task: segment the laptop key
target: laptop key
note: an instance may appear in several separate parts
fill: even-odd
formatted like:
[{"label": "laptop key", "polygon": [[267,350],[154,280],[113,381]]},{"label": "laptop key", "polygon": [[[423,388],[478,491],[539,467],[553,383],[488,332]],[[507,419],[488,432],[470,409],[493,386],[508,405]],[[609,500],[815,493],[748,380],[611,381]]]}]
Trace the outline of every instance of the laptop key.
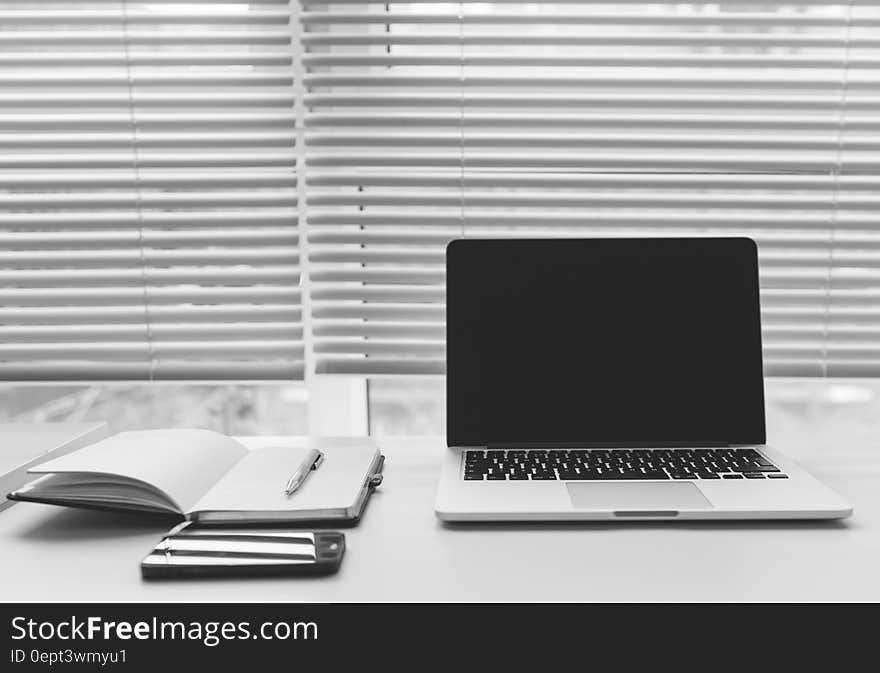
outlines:
[{"label": "laptop key", "polygon": [[465,473],[465,477],[464,475],[465,480],[483,480],[483,474]]},{"label": "laptop key", "polygon": [[788,475],[781,473],[772,473],[765,476],[770,479],[787,479]]},{"label": "laptop key", "polygon": [[743,476],[748,479],[764,479],[765,477],[766,476],[762,473],[758,472],[757,473],[753,472],[748,472],[750,473],[745,473]]},{"label": "laptop key", "polygon": [[721,476],[724,479],[743,479],[743,475],[741,474],[725,474]]},{"label": "laptop key", "polygon": [[639,479],[654,480],[667,480],[670,478],[665,471],[661,470],[650,470],[646,469],[644,473],[635,473],[640,476],[635,477]]},{"label": "laptop key", "polygon": [[750,473],[780,472],[779,468],[772,466],[767,466],[747,465],[749,466],[732,467],[732,471],[745,474]]}]

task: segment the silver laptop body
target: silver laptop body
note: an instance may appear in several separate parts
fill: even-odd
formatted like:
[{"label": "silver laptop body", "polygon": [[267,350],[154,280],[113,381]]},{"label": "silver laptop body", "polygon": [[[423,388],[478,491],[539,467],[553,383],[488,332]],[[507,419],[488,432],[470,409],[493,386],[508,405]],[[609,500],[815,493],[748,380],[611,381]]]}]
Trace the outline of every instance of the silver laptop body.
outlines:
[{"label": "silver laptop body", "polygon": [[525,521],[721,519],[826,519],[850,516],[851,506],[786,456],[766,444],[757,257],[755,242],[744,238],[681,238],[673,239],[574,239],[456,240],[447,248],[447,441],[435,506],[436,516],[447,521]]}]

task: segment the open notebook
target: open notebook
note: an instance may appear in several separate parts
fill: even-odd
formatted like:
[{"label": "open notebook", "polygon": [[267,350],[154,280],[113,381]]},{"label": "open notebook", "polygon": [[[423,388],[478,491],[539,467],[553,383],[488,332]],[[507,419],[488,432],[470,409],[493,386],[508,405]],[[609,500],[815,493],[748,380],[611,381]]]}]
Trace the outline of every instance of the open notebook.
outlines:
[{"label": "open notebook", "polygon": [[[175,514],[204,523],[239,523],[321,521],[350,522],[358,519],[368,497],[374,477],[381,473],[383,458],[376,446],[365,439],[310,439],[293,446],[280,446],[250,450],[232,438],[212,431],[191,429],[169,429],[120,433],[64,456],[45,462],[28,471],[45,475],[9,495],[9,499],[81,507]],[[285,484],[310,448],[318,448],[325,454],[321,466],[290,496],[285,495]]]}]

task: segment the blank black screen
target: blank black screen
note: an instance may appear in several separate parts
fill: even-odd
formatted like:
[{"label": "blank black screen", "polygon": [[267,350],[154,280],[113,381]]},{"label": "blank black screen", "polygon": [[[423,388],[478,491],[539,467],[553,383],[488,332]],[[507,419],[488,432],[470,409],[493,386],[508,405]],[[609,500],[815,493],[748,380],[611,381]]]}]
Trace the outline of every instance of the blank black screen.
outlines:
[{"label": "blank black screen", "polygon": [[449,445],[495,444],[644,446],[764,443],[765,433],[757,258],[754,241],[742,238],[671,239],[457,240],[447,248],[447,432]]}]

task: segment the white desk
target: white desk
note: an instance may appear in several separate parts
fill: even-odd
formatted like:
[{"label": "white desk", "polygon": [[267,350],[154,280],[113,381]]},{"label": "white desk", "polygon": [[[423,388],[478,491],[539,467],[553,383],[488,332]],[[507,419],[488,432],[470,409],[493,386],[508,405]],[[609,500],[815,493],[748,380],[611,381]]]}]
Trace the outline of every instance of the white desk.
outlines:
[{"label": "white desk", "polygon": [[787,451],[853,503],[856,514],[845,522],[733,523],[728,524],[622,523],[578,525],[444,525],[433,517],[433,503],[438,463],[443,447],[441,438],[398,438],[379,441],[388,458],[385,483],[375,495],[359,528],[347,530],[348,550],[339,575],[325,578],[226,580],[144,583],[139,576],[139,562],[169,526],[130,516],[72,510],[20,503],[0,514],[1,600],[190,601],[527,601],[880,600],[880,416],[873,407],[880,403],[880,385],[875,384],[869,400],[859,391],[864,384],[793,383],[776,399],[769,397],[768,429],[774,444]]}]

